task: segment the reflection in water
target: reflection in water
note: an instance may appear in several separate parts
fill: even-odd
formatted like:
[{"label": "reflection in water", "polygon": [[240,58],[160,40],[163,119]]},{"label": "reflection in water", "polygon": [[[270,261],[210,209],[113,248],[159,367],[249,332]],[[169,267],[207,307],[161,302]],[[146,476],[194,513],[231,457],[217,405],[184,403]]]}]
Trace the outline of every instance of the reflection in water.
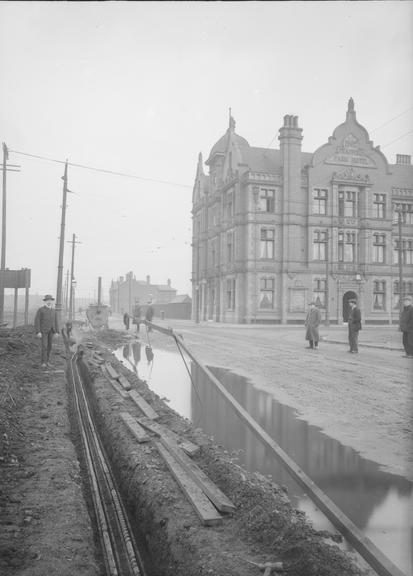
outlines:
[{"label": "reflection in water", "polygon": [[183,416],[189,419],[191,418],[191,383],[186,368],[179,355],[161,350],[155,350],[153,360],[148,363],[148,360],[145,348],[145,344],[137,340],[133,342],[129,343],[115,351],[116,356],[128,369],[132,371],[142,380],[146,381],[152,390],[169,403],[170,407]]},{"label": "reflection in water", "polygon": [[[407,574],[413,573],[413,513],[413,484],[404,478],[381,471],[377,464],[361,457],[352,449],[325,435],[317,428],[298,418],[294,410],[278,402],[271,394],[257,389],[247,380],[223,369],[211,368],[214,373],[236,399],[287,453],[360,529],[385,554]],[[154,359],[149,367],[141,356],[141,343],[134,342],[116,352],[117,358],[142,379],[148,381],[152,390],[162,397],[169,398],[171,407],[183,416],[190,419],[229,451],[239,451],[239,460],[247,469],[271,476],[276,483],[287,486],[294,505],[306,512],[317,529],[331,529],[330,523],[277,461],[274,456],[247,428],[197,366],[192,365],[192,376],[196,390],[192,386],[182,359],[175,353],[156,350]]]},{"label": "reflection in water", "polygon": [[[278,402],[268,393],[254,388],[248,380],[222,369],[210,368],[232,395],[284,450],[362,531],[369,538],[397,565],[408,574],[412,574],[413,562],[413,545],[412,541],[413,525],[412,511],[413,505],[413,484],[404,478],[381,471],[376,463],[365,459],[352,449],[325,435],[317,427],[297,418],[294,410]],[[295,505],[308,513],[317,528],[328,528],[328,520],[314,508],[312,503],[266,447],[252,434],[201,371],[193,364],[191,372],[198,385],[203,407],[202,413],[197,415],[199,402],[193,401],[193,417],[199,416],[200,426],[206,433],[214,436],[215,441],[230,451],[239,451],[239,460],[247,469],[269,475],[279,484],[289,487],[289,493],[297,498]]]}]

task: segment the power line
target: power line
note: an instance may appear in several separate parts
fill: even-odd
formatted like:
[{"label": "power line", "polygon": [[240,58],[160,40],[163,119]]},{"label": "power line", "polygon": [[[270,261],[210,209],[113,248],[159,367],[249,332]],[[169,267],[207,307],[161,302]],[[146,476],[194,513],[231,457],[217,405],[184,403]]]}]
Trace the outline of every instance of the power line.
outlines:
[{"label": "power line", "polygon": [[[131,174],[104,169],[97,168],[77,163],[67,162],[68,166],[72,166],[75,167],[103,173],[125,177],[151,182],[170,185],[187,188],[192,188],[192,186],[184,184],[168,181],[153,179],[139,176]],[[34,158],[48,161],[62,164],[66,164],[66,161],[45,157],[43,156],[26,153],[14,150],[9,150],[10,152]]]},{"label": "power line", "polygon": [[401,139],[410,134],[413,132],[413,130],[411,130],[403,134],[397,138],[386,144],[380,147],[382,148],[386,147]]},{"label": "power line", "polygon": [[371,133],[372,133],[378,130],[392,122],[393,120],[397,119],[402,116],[408,112],[413,109],[413,106],[408,109],[394,117],[377,127],[370,132]]}]

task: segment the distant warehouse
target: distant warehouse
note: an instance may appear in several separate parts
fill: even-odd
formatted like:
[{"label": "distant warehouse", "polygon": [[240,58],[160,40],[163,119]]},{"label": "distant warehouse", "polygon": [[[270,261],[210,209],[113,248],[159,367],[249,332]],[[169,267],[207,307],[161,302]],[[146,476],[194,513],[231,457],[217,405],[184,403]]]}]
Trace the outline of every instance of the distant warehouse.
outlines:
[{"label": "distant warehouse", "polygon": [[205,174],[200,153],[193,193],[193,266],[192,270],[193,320],[242,323],[302,323],[308,303],[313,299],[331,322],[340,323],[348,319],[348,299],[357,298],[365,321],[371,323],[397,322],[400,293],[413,295],[413,168],[410,155],[397,154],[396,164],[390,164],[378,146],[373,146],[367,131],[356,119],[354,103],[350,98],[345,121],[336,128],[328,141],[312,153],[301,151],[302,132],[296,116],[286,115],[279,131],[280,149],[253,147],[242,137],[235,133],[235,122],[231,116],[227,131],[212,148],[206,162],[210,173]]},{"label": "distant warehouse", "polygon": [[163,318],[187,319],[191,319],[191,298],[187,295],[177,295],[177,290],[172,287],[170,278],[166,284],[152,284],[150,276],[146,276],[146,280],[137,280],[133,272],[128,272],[124,277],[122,276],[116,280],[112,280],[109,291],[110,305],[113,312],[122,313],[127,312],[132,315],[136,303],[139,302],[143,316],[149,300],[152,304],[155,311],[155,317]]}]

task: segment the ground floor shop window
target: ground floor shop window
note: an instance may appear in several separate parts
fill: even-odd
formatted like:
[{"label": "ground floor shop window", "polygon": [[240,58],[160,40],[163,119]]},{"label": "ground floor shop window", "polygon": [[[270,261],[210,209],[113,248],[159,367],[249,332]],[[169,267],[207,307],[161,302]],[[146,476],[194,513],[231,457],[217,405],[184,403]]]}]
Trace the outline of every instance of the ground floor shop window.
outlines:
[{"label": "ground floor shop window", "polygon": [[374,281],[373,288],[373,310],[385,310],[386,291],[386,285],[385,281]]},{"label": "ground floor shop window", "polygon": [[260,298],[259,305],[260,309],[274,309],[274,278],[269,278],[265,277],[260,279]]},{"label": "ground floor shop window", "polygon": [[234,310],[235,308],[235,279],[227,279],[226,284],[226,299],[227,309],[230,310]]}]

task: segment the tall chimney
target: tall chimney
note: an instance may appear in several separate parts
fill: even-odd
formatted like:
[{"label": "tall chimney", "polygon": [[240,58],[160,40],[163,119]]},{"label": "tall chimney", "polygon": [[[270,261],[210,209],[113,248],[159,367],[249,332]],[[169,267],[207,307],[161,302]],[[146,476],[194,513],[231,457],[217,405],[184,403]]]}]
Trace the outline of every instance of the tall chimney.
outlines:
[{"label": "tall chimney", "polygon": [[150,275],[147,275],[146,277],[146,281],[147,285],[150,285]]},{"label": "tall chimney", "polygon": [[168,287],[171,288],[171,279],[168,279],[167,282]]},{"label": "tall chimney", "polygon": [[101,303],[101,296],[102,282],[102,278],[100,277],[98,277],[98,304],[100,307]]},{"label": "tall chimney", "polygon": [[286,323],[286,312],[288,308],[288,290],[289,282],[287,273],[295,269],[300,269],[304,262],[304,236],[302,232],[306,224],[305,220],[306,206],[305,197],[301,188],[301,151],[302,129],[298,127],[298,117],[293,115],[284,115],[284,123],[279,132],[280,150],[283,178],[282,201],[281,211],[282,215],[281,242],[281,324]]}]

